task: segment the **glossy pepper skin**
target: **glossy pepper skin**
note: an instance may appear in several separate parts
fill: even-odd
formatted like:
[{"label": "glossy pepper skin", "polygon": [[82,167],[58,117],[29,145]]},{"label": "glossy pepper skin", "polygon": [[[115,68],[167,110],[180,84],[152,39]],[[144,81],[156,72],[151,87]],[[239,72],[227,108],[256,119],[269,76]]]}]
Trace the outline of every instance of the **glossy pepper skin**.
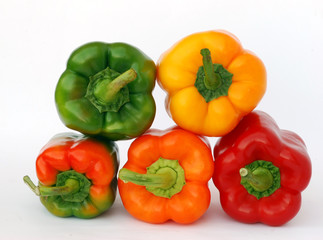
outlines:
[{"label": "glossy pepper skin", "polygon": [[[114,43],[92,42],[84,45],[75,50],[71,55],[68,60],[66,69],[61,76],[56,87],[55,96],[56,104],[59,115],[63,123],[70,128],[89,135],[100,135],[112,140],[119,140],[130,139],[140,135],[150,127],[153,121],[155,114],[155,103],[151,93],[155,85],[156,69],[154,62],[140,50],[126,43]],[[119,77],[119,82],[111,82]]]},{"label": "glossy pepper skin", "polygon": [[39,181],[39,186],[35,186],[31,181],[27,175],[24,180],[40,198],[42,204],[46,207],[48,211],[57,216],[64,217],[75,216],[79,218],[92,218],[97,216],[109,209],[112,205],[116,197],[117,179],[117,173],[119,164],[118,149],[116,144],[112,141],[102,140],[74,133],[63,133],[55,136],[43,147],[36,161],[36,170]]},{"label": "glossy pepper skin", "polygon": [[192,223],[201,217],[209,207],[210,201],[210,192],[208,188],[208,181],[211,179],[213,171],[213,160],[211,150],[207,140],[192,133],[179,128],[175,128],[164,131],[154,130],[150,130],[142,136],[136,139],[131,145],[128,152],[128,161],[120,171],[118,185],[119,191],[123,204],[127,211],[137,219],[150,223],[163,223],[170,220],[183,224]]},{"label": "glossy pepper skin", "polygon": [[238,39],[230,33],[223,31],[208,31],[191,34],[179,41],[161,55],[157,65],[157,79],[159,84],[168,94],[166,100],[166,109],[176,124],[185,129],[206,136],[223,136],[232,130],[239,122],[241,118],[253,110],[264,95],[266,88],[266,71],[263,63],[253,52],[243,49]]},{"label": "glossy pepper skin", "polygon": [[301,205],[301,192],[308,186],[311,176],[311,162],[304,142],[298,135],[290,131],[280,129],[272,118],[266,113],[259,111],[254,111],[245,117],[234,130],[227,135],[219,139],[214,149],[215,165],[213,180],[220,193],[221,204],[225,212],[233,218],[241,222],[250,223],[261,222],[268,225],[277,226],[284,224],[293,218],[299,212]]}]

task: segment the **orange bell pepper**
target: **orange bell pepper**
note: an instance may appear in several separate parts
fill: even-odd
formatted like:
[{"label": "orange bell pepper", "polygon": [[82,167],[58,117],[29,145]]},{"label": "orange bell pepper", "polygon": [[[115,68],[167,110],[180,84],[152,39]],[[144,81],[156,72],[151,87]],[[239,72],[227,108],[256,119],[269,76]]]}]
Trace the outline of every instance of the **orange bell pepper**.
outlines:
[{"label": "orange bell pepper", "polygon": [[131,145],[128,152],[128,161],[120,171],[118,183],[119,192],[124,206],[128,212],[136,218],[143,221],[151,223],[162,223],[168,220],[172,220],[179,223],[185,224],[194,222],[202,216],[208,208],[210,204],[210,192],[207,185],[213,173],[213,159],[209,144],[207,140],[182,129],[177,128],[165,131],[150,131],[135,140]]},{"label": "orange bell pepper", "polygon": [[228,133],[238,124],[242,117],[246,115],[255,108],[265,93],[266,87],[266,71],[263,62],[253,53],[247,50],[243,49],[238,39],[230,33],[222,31],[207,31],[190,35],[178,42],[162,55],[158,61],[157,72],[157,80],[160,85],[168,94],[166,101],[166,108],[169,114],[178,125],[183,128],[202,135],[211,136],[222,136]]}]

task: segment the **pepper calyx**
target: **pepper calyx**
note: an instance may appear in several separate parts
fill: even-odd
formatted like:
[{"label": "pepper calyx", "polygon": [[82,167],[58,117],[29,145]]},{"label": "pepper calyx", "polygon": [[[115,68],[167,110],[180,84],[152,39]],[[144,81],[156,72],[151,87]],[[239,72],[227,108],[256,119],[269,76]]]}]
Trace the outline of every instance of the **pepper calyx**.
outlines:
[{"label": "pepper calyx", "polygon": [[196,77],[196,80],[194,85],[207,103],[222,96],[227,96],[230,85],[231,87],[233,74],[228,71],[220,64],[212,64],[211,54],[208,49],[201,49],[201,53],[203,57],[203,66],[199,67]]},{"label": "pepper calyx", "polygon": [[248,192],[250,194],[254,196],[258,199],[272,195],[276,190],[280,188],[280,171],[278,167],[274,166],[272,162],[261,160],[257,160],[248,165],[238,171],[241,177],[241,185],[243,185]]},{"label": "pepper calyx", "polygon": [[121,107],[125,104],[130,101],[129,90],[127,84],[135,80],[137,76],[136,72],[132,68],[121,74],[108,67],[94,75],[89,77],[90,79],[85,97],[97,108],[100,113],[110,111],[114,112],[118,112]]},{"label": "pepper calyx", "polygon": [[85,177],[84,175],[73,170],[69,170],[69,171],[62,172],[57,175],[56,187],[57,186],[64,186],[67,182],[72,180],[77,181],[79,186],[77,190],[78,191],[71,191],[71,193],[62,195],[62,197],[65,201],[74,202],[82,202],[89,194],[91,185],[92,185],[90,180]]},{"label": "pepper calyx", "polygon": [[174,195],[180,192],[186,183],[185,178],[185,173],[183,168],[179,164],[178,160],[172,160],[160,158],[158,160],[148,167],[146,174],[140,174],[132,171],[125,168],[121,169],[119,173],[119,178],[125,183],[129,182],[146,187],[146,190],[159,197],[171,198]]},{"label": "pepper calyx", "polygon": [[59,173],[56,177],[56,184],[52,186],[47,186],[40,184],[36,186],[27,175],[23,179],[24,181],[31,189],[37,196],[43,196],[41,197],[50,196],[61,196],[63,200],[70,202],[80,202],[84,201],[86,197],[88,197],[90,191],[91,183],[84,175],[73,170],[63,172]]}]

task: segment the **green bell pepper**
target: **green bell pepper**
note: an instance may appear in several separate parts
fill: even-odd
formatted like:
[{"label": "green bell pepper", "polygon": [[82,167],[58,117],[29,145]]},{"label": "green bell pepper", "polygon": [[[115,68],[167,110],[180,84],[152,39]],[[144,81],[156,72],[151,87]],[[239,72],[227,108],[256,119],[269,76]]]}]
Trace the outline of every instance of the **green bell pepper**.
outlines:
[{"label": "green bell pepper", "polygon": [[140,135],[150,128],[155,116],[156,109],[155,102],[152,96],[152,91],[155,85],[156,71],[155,63],[141,51],[135,47],[124,43],[114,43],[92,42],[84,45],[75,50],[71,55],[68,60],[66,69],[61,76],[56,87],[55,96],[56,105],[60,118],[65,125],[70,128],[89,135],[100,135],[112,140],[121,140],[134,138]]}]

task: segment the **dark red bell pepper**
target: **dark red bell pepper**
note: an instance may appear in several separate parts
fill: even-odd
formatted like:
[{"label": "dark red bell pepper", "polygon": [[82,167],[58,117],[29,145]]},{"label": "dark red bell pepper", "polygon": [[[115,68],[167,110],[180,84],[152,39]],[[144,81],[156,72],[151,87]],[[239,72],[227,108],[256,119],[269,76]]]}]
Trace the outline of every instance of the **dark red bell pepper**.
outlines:
[{"label": "dark red bell pepper", "polygon": [[296,134],[286,130],[281,130],[269,115],[260,111],[254,111],[242,119],[238,126],[231,132],[225,136],[219,139],[214,149],[215,165],[213,180],[220,193],[221,204],[225,212],[233,218],[241,222],[250,223],[261,222],[270,225],[276,226],[284,224],[293,218],[299,212],[301,205],[301,192],[308,186],[311,176],[311,163],[304,141]]}]

